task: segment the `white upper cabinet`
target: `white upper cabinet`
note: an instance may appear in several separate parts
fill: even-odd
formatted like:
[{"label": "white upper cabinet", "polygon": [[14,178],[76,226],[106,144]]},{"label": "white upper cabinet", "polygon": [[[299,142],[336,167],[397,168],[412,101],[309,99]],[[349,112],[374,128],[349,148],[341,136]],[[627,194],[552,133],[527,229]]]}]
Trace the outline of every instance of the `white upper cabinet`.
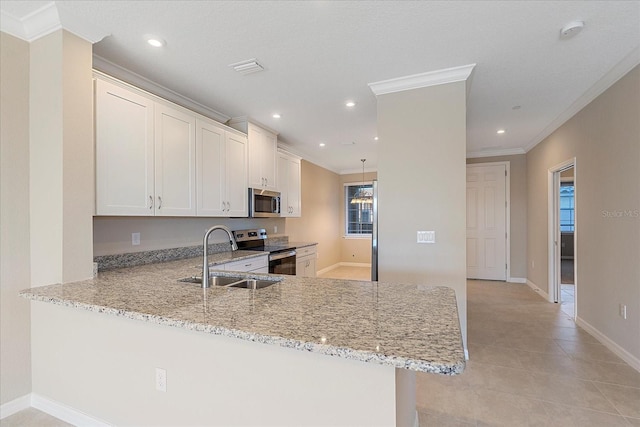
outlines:
[{"label": "white upper cabinet", "polygon": [[280,152],[278,155],[278,187],[281,194],[281,217],[301,217],[301,164],[299,158]]},{"label": "white upper cabinet", "polygon": [[96,80],[95,124],[96,128],[96,215],[154,215],[155,200],[154,177],[154,102],[144,96],[102,80]]},{"label": "white upper cabinet", "polygon": [[248,217],[248,195],[247,172],[247,137],[227,131],[226,136],[226,179],[227,201],[228,205],[227,212],[227,216],[238,217]]},{"label": "white upper cabinet", "polygon": [[248,139],[248,186],[252,188],[259,188],[273,191],[277,191],[277,137],[275,133],[244,119],[233,119],[229,124],[236,129],[247,133]]},{"label": "white upper cabinet", "polygon": [[222,126],[211,120],[199,118],[196,123],[197,193],[197,216],[213,216],[246,217],[248,213],[247,208],[247,197],[248,199],[246,166],[247,152],[247,140],[244,136],[225,130]]},{"label": "white upper cabinet", "polygon": [[196,212],[195,159],[195,116],[179,109],[156,103],[155,108],[155,191],[156,195],[155,214],[161,216],[195,216]]},{"label": "white upper cabinet", "polygon": [[226,212],[226,170],[225,147],[225,130],[211,122],[198,119],[196,126],[196,154],[197,162],[196,166],[197,180],[197,216],[224,216]]}]

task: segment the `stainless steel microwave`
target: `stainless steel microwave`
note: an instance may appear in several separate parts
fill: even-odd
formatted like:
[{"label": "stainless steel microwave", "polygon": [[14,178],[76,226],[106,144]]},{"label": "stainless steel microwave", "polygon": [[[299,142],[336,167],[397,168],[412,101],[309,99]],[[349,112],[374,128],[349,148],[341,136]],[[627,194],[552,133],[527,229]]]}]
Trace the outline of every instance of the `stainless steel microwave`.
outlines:
[{"label": "stainless steel microwave", "polygon": [[261,189],[249,188],[249,217],[280,217],[281,208],[280,201],[280,193]]}]

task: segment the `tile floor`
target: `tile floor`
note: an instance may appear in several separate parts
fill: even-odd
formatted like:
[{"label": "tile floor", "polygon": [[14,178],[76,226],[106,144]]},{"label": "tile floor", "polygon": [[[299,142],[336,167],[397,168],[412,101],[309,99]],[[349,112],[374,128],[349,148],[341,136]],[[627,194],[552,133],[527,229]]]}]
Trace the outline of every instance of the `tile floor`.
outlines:
[{"label": "tile floor", "polygon": [[[472,426],[538,426],[579,427],[640,426],[640,373],[632,368],[574,323],[558,304],[549,303],[525,285],[473,280],[468,282],[468,345],[471,358],[464,373],[453,377],[419,373],[417,377],[417,407],[421,427]],[[69,425],[32,408],[0,421],[1,427],[26,426],[43,426],[60,427]],[[361,280],[367,280],[368,268],[342,267],[322,276]]]},{"label": "tile floor", "polygon": [[468,343],[470,359],[464,373],[455,377],[419,374],[417,381],[417,403],[421,427],[434,426],[618,426],[640,425],[640,373],[632,368],[574,323],[570,316],[563,312],[560,305],[548,303],[525,285],[483,281],[468,281]]},{"label": "tile floor", "polygon": [[370,280],[371,276],[371,271],[370,267],[349,267],[341,266],[337,268],[317,276],[323,278],[342,279],[353,280]]},{"label": "tile floor", "polygon": [[1,420],[0,421],[0,426],[5,427],[71,427],[72,425],[60,420],[34,408],[29,408],[19,412]]}]

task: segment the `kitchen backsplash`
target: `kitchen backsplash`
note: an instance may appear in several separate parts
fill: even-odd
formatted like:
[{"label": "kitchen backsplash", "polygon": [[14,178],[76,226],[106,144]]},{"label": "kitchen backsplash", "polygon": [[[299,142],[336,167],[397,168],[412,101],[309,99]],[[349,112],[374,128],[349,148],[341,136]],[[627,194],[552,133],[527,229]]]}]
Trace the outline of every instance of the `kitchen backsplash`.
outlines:
[{"label": "kitchen backsplash", "polygon": [[[167,249],[195,247],[201,247],[204,234],[208,228],[214,225],[224,225],[233,230],[253,228],[266,228],[268,235],[281,235],[286,234],[284,218],[189,218],[164,217],[93,217],[93,257],[102,257],[108,255],[118,255],[139,252],[150,252]],[[222,232],[214,232],[210,237],[209,244],[227,243],[227,236]],[[132,233],[140,233],[140,245],[132,245]]]}]

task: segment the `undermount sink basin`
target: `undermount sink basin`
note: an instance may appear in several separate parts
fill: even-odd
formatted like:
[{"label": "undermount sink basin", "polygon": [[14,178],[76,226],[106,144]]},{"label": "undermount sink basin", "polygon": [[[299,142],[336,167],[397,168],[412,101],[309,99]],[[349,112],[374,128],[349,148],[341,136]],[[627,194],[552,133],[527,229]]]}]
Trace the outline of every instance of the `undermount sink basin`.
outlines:
[{"label": "undermount sink basin", "polygon": [[[248,289],[259,289],[264,288],[279,282],[279,280],[254,279],[235,276],[209,276],[209,287],[219,286],[226,287],[230,287]],[[180,282],[191,283],[201,285],[202,282],[200,277],[194,276],[189,277],[177,280]]]},{"label": "undermount sink basin", "polygon": [[267,287],[273,285],[279,281],[269,280],[247,279],[240,282],[234,284],[228,285],[231,287],[241,288],[248,289],[259,289]]},{"label": "undermount sink basin", "polygon": [[[227,286],[245,279],[243,277],[221,276],[209,276],[209,287],[218,286]],[[202,284],[202,277],[193,276],[186,278],[177,280],[180,282],[191,283]]]}]

